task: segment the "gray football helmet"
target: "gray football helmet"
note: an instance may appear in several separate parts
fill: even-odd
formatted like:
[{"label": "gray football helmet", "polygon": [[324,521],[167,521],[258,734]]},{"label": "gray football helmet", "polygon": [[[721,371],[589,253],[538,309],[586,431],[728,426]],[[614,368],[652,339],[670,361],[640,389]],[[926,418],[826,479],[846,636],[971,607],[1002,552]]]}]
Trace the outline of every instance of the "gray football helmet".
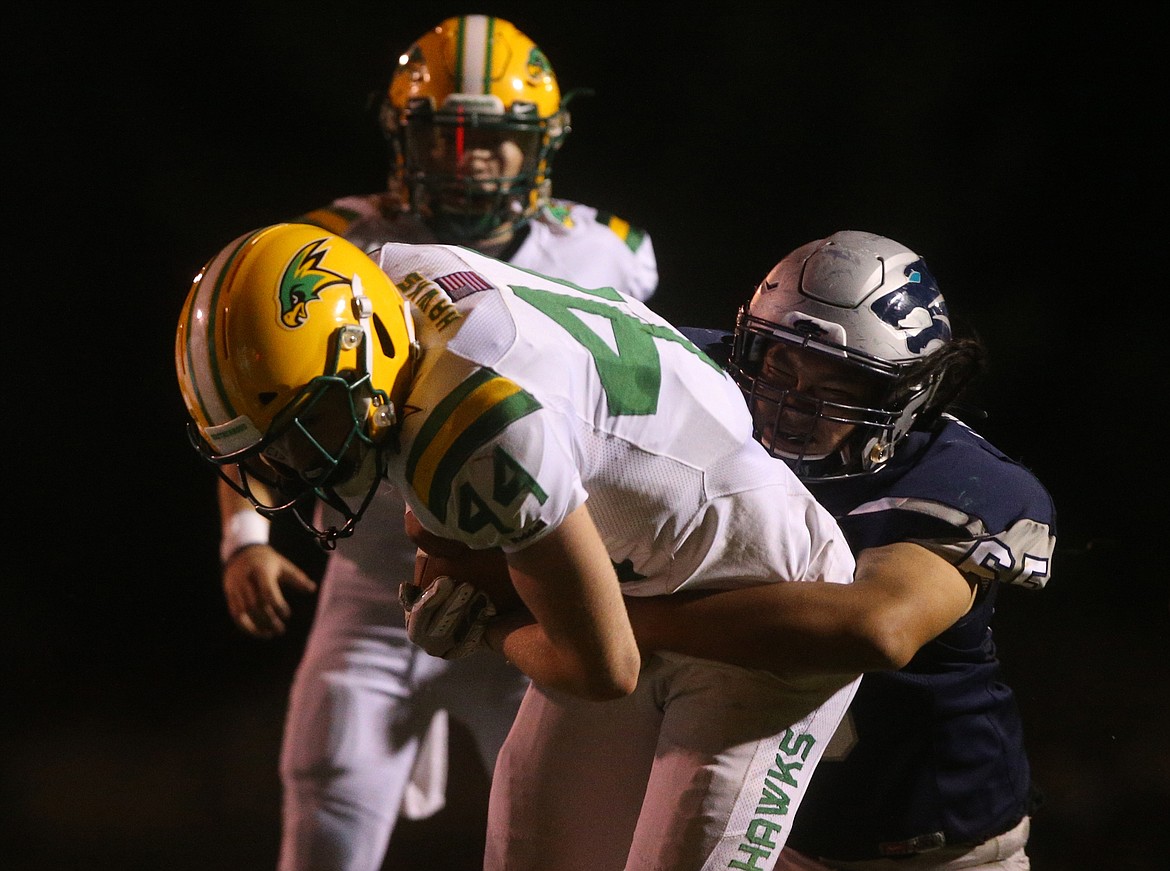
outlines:
[{"label": "gray football helmet", "polygon": [[[753,414],[755,435],[773,455],[784,459],[802,479],[830,479],[873,473],[886,464],[919,415],[928,408],[942,378],[941,368],[932,369],[927,358],[952,340],[950,317],[936,282],[920,256],[897,241],[862,231],[841,231],[799,247],[776,264],[738,314],[729,369],[743,391]],[[763,363],[777,342],[829,356],[853,370],[881,397],[872,405],[853,405],[810,396],[768,379]],[[818,419],[854,426],[849,435],[828,454],[808,450]],[[804,414],[803,443],[793,437],[792,417]],[[783,410],[786,439],[770,442],[761,435],[778,430]]]}]

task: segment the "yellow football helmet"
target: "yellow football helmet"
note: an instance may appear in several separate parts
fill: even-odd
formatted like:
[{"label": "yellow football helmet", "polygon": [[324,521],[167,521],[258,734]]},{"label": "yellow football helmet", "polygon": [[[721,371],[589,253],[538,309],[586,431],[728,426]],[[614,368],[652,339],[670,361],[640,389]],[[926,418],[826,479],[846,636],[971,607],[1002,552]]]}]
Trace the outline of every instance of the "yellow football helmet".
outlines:
[{"label": "yellow football helmet", "polygon": [[[370,501],[384,467],[383,448],[395,447],[400,405],[408,389],[418,351],[409,304],[372,259],[345,239],[308,224],[281,223],[243,234],[213,256],[194,279],[179,318],[175,348],[178,381],[191,421],[190,438],[206,459],[220,468],[237,467],[240,481],[225,473],[224,478],[268,516],[292,508],[327,548],[337,537],[348,534]],[[344,515],[342,529],[318,530],[302,513],[305,496],[317,496]],[[364,496],[359,510],[352,512],[343,497]]]},{"label": "yellow football helmet", "polygon": [[449,18],[417,39],[400,57],[382,106],[382,123],[396,151],[396,176],[415,209],[443,241],[461,242],[488,238],[505,224],[521,225],[548,199],[551,159],[569,132],[569,116],[552,68],[542,51],[509,21],[490,16],[468,15]]}]

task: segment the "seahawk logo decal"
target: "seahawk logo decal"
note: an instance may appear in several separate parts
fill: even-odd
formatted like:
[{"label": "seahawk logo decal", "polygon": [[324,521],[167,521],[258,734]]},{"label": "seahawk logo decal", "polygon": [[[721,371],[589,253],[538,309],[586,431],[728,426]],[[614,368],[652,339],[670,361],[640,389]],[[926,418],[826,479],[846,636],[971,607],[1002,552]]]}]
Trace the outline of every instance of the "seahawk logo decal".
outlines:
[{"label": "seahawk logo decal", "polygon": [[309,303],[320,299],[319,293],[324,289],[337,284],[350,285],[350,278],[322,268],[321,264],[329,250],[323,238],[305,245],[292,258],[281,277],[278,287],[279,320],[287,329],[296,329],[305,323],[308,317],[307,307]]},{"label": "seahawk logo decal", "polygon": [[905,270],[906,284],[875,301],[871,306],[873,311],[881,320],[904,333],[908,350],[915,354],[923,354],[935,341],[946,342],[952,338],[950,318],[936,281],[920,260],[906,266]]}]

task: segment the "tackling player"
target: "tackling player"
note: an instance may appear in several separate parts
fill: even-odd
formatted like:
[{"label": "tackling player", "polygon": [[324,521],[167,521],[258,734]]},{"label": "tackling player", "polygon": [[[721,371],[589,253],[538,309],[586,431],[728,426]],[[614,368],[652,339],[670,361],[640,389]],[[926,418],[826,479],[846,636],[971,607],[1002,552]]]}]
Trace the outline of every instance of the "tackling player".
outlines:
[{"label": "tackling player", "polygon": [[953,337],[945,301],[923,259],[901,244],[875,234],[845,231],[805,244],[778,262],[740,312],[733,338],[717,331],[685,331],[731,370],[752,408],[756,436],[771,453],[787,462],[838,520],[858,558],[854,585],[787,585],[717,594],[695,602],[683,597],[628,601],[634,627],[644,647],[673,649],[759,668],[856,667],[867,670],[841,729],[816,772],[777,868],[789,871],[836,869],[1028,869],[1030,775],[1019,711],[1011,690],[1004,684],[990,626],[998,592],[1005,583],[1037,591],[1048,582],[1055,539],[1055,515],[1050,495],[1033,474],[944,411],[983,366],[983,349],[972,340]]}]

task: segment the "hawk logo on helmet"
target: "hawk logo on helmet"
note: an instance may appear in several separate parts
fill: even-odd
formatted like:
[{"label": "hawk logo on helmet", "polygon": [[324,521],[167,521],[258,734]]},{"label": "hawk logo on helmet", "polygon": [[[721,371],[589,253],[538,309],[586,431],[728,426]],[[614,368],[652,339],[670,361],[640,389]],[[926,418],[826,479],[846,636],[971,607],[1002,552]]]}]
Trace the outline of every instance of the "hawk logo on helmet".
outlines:
[{"label": "hawk logo on helmet", "polygon": [[903,333],[908,350],[915,354],[924,354],[936,342],[946,343],[952,336],[949,314],[936,282],[920,259],[905,268],[906,284],[873,302],[871,308],[875,315],[883,321]]},{"label": "hawk logo on helmet", "polygon": [[538,48],[533,46],[530,51],[526,63],[529,85],[536,87],[544,84],[553,75],[551,65],[544,53]]},{"label": "hawk logo on helmet", "polygon": [[322,268],[321,264],[329,250],[324,244],[326,240],[320,239],[303,246],[293,257],[281,276],[278,288],[279,321],[288,329],[296,329],[305,323],[308,317],[307,307],[309,303],[320,299],[320,291],[335,284],[350,284],[350,278]]}]

